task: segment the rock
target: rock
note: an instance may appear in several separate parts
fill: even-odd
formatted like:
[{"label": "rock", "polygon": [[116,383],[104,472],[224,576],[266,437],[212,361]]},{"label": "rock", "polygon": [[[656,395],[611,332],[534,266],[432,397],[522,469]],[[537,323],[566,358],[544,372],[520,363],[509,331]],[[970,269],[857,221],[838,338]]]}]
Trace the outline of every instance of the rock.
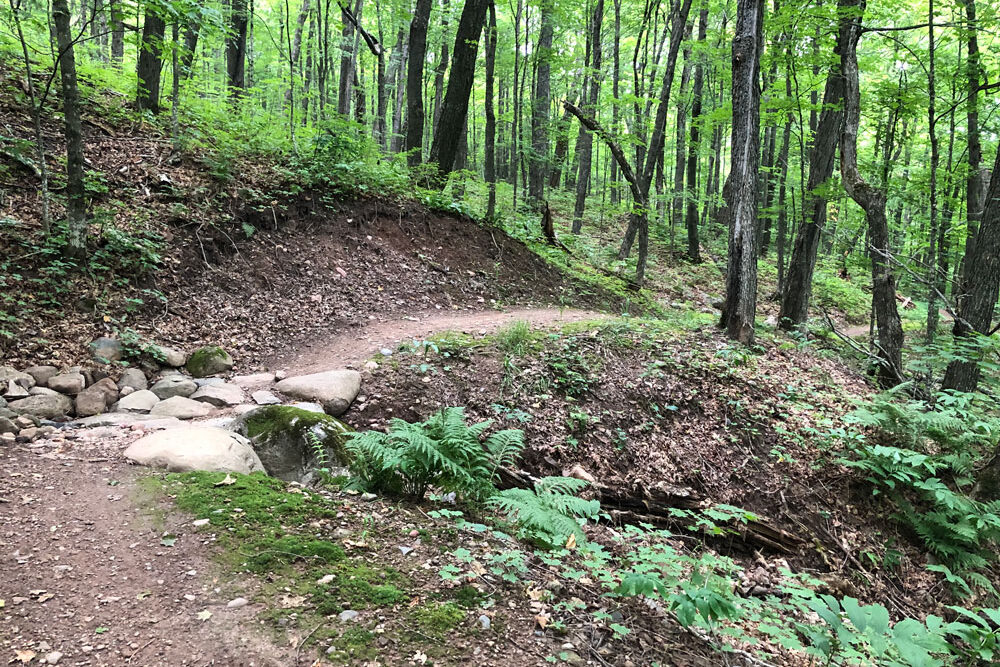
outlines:
[{"label": "rock", "polygon": [[341,612],[338,616],[339,620],[343,622],[355,621],[360,616],[359,612],[354,610],[349,609]]},{"label": "rock", "polygon": [[155,394],[148,390],[140,390],[134,392],[119,400],[114,411],[137,413],[147,413],[159,402],[159,398]]},{"label": "rock", "polygon": [[211,377],[207,378],[198,378],[194,379],[196,386],[200,388],[207,386],[218,386],[227,384],[223,378],[217,377]]},{"label": "rock", "polygon": [[276,381],[283,380],[287,378],[287,372],[284,370],[279,370],[274,372],[274,376]]},{"label": "rock", "polygon": [[325,462],[318,459],[317,444],[325,453],[326,464],[340,467],[349,465],[350,458],[345,445],[350,428],[335,418],[325,414],[308,411],[289,406],[272,405],[261,407],[238,417],[231,426],[232,430],[250,439],[251,443],[269,474],[287,481],[298,481]]},{"label": "rock", "polygon": [[188,355],[183,351],[171,347],[163,346],[152,346],[149,351],[157,361],[165,366],[173,368],[179,368],[185,365],[188,359]]},{"label": "rock", "polygon": [[323,406],[317,403],[309,402],[296,402],[291,405],[291,407],[294,407],[311,412],[314,412],[322,414],[326,414]]},{"label": "rock", "polygon": [[9,406],[4,408],[0,408],[0,417],[4,417],[10,419],[17,417],[17,413],[9,409]]},{"label": "rock", "polygon": [[33,441],[39,434],[39,428],[35,427],[23,429],[16,435],[16,441],[24,443]]},{"label": "rock", "polygon": [[119,389],[119,397],[124,397],[130,395],[137,390],[130,386],[125,386]]},{"label": "rock", "polygon": [[69,395],[76,395],[86,387],[86,381],[82,373],[78,372],[70,372],[56,375],[50,378],[48,382],[48,388]]},{"label": "rock", "polygon": [[150,389],[152,393],[162,400],[180,396],[181,397],[190,397],[198,388],[194,381],[181,375],[177,375],[164,378],[155,383]]},{"label": "rock", "polygon": [[41,365],[39,366],[33,366],[25,369],[25,374],[26,373],[34,378],[36,386],[46,386],[49,379],[58,374],[58,370],[55,366],[49,365]]},{"label": "rock", "polygon": [[210,405],[181,396],[174,396],[156,404],[150,411],[151,415],[174,417],[181,419],[187,419],[206,416],[213,410]]},{"label": "rock", "polygon": [[159,417],[146,414],[119,412],[110,412],[75,420],[72,424],[87,427],[100,427],[111,426],[116,427],[141,425],[143,429],[152,430],[186,426],[184,422],[172,417]]},{"label": "rock", "polygon": [[294,398],[321,403],[328,414],[338,416],[344,413],[360,391],[361,376],[359,372],[352,370],[334,370],[315,374],[288,378],[277,383],[276,389],[281,392]]},{"label": "rock", "polygon": [[264,372],[240,376],[235,376],[230,379],[230,383],[234,384],[241,387],[246,388],[269,385],[275,381],[275,376],[273,373]]},{"label": "rock", "polygon": [[36,383],[35,379],[30,374],[19,371],[12,367],[8,366],[0,366],[0,383],[14,383],[26,389],[32,388]]},{"label": "rock", "polygon": [[58,395],[38,395],[20,399],[9,404],[9,408],[20,414],[26,414],[48,419],[58,419],[69,415],[73,408],[73,402],[68,396]]},{"label": "rock", "polygon": [[123,358],[124,350],[121,342],[113,338],[107,337],[100,337],[90,343],[89,347],[93,358],[102,363],[107,363],[119,361]]},{"label": "rock", "polygon": [[244,597],[237,597],[227,603],[227,608],[233,609],[242,607],[247,605],[250,602]]},{"label": "rock", "polygon": [[9,381],[7,384],[7,388],[4,394],[4,399],[8,401],[12,401],[30,396],[28,389],[27,389],[14,381]]},{"label": "rock", "polygon": [[8,418],[4,417],[0,417],[0,433],[9,433],[16,434],[20,429],[13,421]]},{"label": "rock", "polygon": [[0,433],[0,443],[6,444],[8,445],[16,443],[16,435],[13,433]]},{"label": "rock", "polygon": [[273,405],[280,404],[281,400],[271,392],[266,390],[259,390],[252,393],[251,397],[256,404],[261,405]]},{"label": "rock", "polygon": [[486,630],[490,629],[491,625],[491,620],[488,615],[483,614],[478,617],[477,621],[481,629]]},{"label": "rock", "polygon": [[207,346],[198,349],[191,354],[186,363],[186,369],[193,377],[202,378],[231,370],[234,364],[230,355],[222,348],[218,346]]},{"label": "rock", "polygon": [[33,396],[38,395],[46,395],[50,396],[55,395],[61,395],[60,393],[52,389],[45,387],[40,387],[36,386],[29,391],[29,394]]},{"label": "rock", "polygon": [[175,472],[198,470],[241,473],[246,474],[264,470],[258,457],[246,439],[232,432],[212,427],[189,426],[161,431],[141,438],[128,447],[124,454],[126,458],[142,465],[163,468]]},{"label": "rock", "polygon": [[45,655],[44,659],[45,663],[51,665],[55,665],[59,663],[63,656],[63,653],[59,651],[51,651]]},{"label": "rock", "polygon": [[7,402],[5,398],[0,397],[0,409],[5,409],[7,406]]},{"label": "rock", "polygon": [[23,415],[18,417],[14,421],[15,425],[17,426],[18,430],[33,427],[38,425],[39,420],[28,415]]},{"label": "rock", "polygon": [[117,385],[120,390],[127,387],[133,390],[144,390],[148,389],[148,383],[145,375],[139,368],[127,368],[122,373],[118,381]]},{"label": "rock", "polygon": [[191,395],[191,399],[210,404],[216,407],[226,407],[242,404],[245,398],[243,390],[236,386],[228,384],[222,384],[220,385],[209,385],[203,386]]},{"label": "rock", "polygon": [[114,404],[118,400],[119,392],[116,383],[109,379],[105,378],[85,389],[76,396],[75,404],[77,417],[84,417],[96,415],[105,412],[109,406]]}]

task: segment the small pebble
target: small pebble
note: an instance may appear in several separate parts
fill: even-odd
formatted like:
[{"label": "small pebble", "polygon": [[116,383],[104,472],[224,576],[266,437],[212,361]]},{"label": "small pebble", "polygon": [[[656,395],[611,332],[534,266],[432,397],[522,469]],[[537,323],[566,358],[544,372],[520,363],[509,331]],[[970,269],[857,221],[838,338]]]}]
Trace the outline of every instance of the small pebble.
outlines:
[{"label": "small pebble", "polygon": [[227,607],[233,609],[242,607],[247,605],[249,601],[243,597],[237,597],[227,603]]},{"label": "small pebble", "polygon": [[340,613],[338,617],[341,622],[355,621],[359,616],[359,612],[350,609],[344,611]]},{"label": "small pebble", "polygon": [[487,630],[491,628],[491,620],[487,615],[483,614],[478,617],[477,621],[482,629]]}]

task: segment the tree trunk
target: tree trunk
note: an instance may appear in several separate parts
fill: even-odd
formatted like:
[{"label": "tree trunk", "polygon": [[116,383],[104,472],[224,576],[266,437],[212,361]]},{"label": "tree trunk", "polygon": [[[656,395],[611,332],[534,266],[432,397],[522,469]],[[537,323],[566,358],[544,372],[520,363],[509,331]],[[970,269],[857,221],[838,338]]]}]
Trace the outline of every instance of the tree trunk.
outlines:
[{"label": "tree trunk", "polygon": [[109,0],[109,16],[111,23],[111,59],[113,63],[120,65],[124,55],[124,10],[123,6],[124,0]]},{"label": "tree trunk", "polygon": [[497,26],[495,4],[491,1],[489,5],[489,21],[486,34],[485,73],[485,134],[484,157],[484,179],[488,185],[487,219],[492,220],[496,214],[496,159],[495,154],[496,132],[496,116],[494,106],[495,65],[497,41]]},{"label": "tree trunk", "polygon": [[841,173],[845,189],[850,197],[864,210],[868,228],[872,277],[872,303],[878,329],[877,354],[880,363],[878,378],[881,386],[889,388],[902,382],[902,362],[903,330],[896,304],[896,285],[890,261],[889,235],[886,213],[886,192],[867,183],[859,173],[857,158],[857,144],[860,119],[860,89],[856,48],[861,35],[861,21],[865,8],[865,0],[839,0],[841,44],[841,70],[844,80],[844,120],[840,139],[841,159]]},{"label": "tree trunk", "polygon": [[[779,327],[790,330],[805,323],[808,317],[813,278],[821,234],[826,221],[827,199],[817,191],[832,177],[843,116],[841,106],[845,86],[843,74],[839,68],[830,71],[825,86],[822,111],[818,120],[809,151],[809,173],[806,198],[803,204],[803,216],[796,235],[784,287],[779,314]],[[837,55],[843,53],[842,32],[836,48]]]},{"label": "tree trunk", "polygon": [[341,50],[342,48],[338,96],[338,113],[342,116],[346,117],[350,116],[356,75],[357,41],[354,22],[351,18],[360,21],[363,0],[357,0],[354,10],[353,15],[349,14],[350,9],[346,6],[342,6],[342,18],[343,24]]},{"label": "tree trunk", "polygon": [[[670,247],[673,248],[674,229],[681,224],[684,213],[684,184],[686,157],[687,153],[685,146],[687,131],[687,102],[686,97],[692,73],[691,58],[691,49],[689,45],[683,52],[684,63],[676,110],[676,124],[673,187],[670,211]],[[689,23],[685,30],[685,40],[689,40],[692,27]]]},{"label": "tree trunk", "polygon": [[[596,120],[597,116],[596,105],[601,83],[601,61],[602,57],[601,34],[604,12],[604,0],[597,0],[590,25],[591,30],[588,34],[590,45],[590,65],[584,80],[583,101],[583,112]],[[586,130],[582,124],[577,140],[577,151],[578,171],[576,183],[576,194],[572,227],[572,234],[579,234],[582,229],[583,221],[592,168],[593,142],[592,137]]]},{"label": "tree trunk", "polygon": [[159,100],[163,42],[165,35],[165,23],[159,12],[159,7],[148,3],[145,8],[145,17],[137,66],[138,85],[137,90],[137,107],[141,110],[148,110],[154,113],[159,113]]},{"label": "tree trunk", "polygon": [[[787,213],[786,208],[787,186],[789,167],[788,161],[792,121],[791,114],[787,114],[778,159],[780,171],[779,177],[780,181],[778,199],[776,239],[777,259],[777,296],[783,293],[785,261],[785,253],[787,230]],[[792,81],[790,75],[786,80],[786,98],[792,99]]]},{"label": "tree trunk", "polygon": [[557,136],[553,154],[552,167],[548,182],[550,188],[558,188],[562,181],[562,176],[569,148],[569,142],[571,127],[570,125],[571,115],[568,111],[564,111],[563,115],[556,125],[556,132]]},{"label": "tree trunk", "polygon": [[[694,72],[691,125],[687,159],[687,183],[686,188],[687,206],[685,223],[687,235],[687,253],[690,260],[695,263],[700,263],[699,223],[697,197],[697,169],[700,144],[700,129],[704,75],[704,56],[699,53]],[[706,40],[708,12],[707,8],[702,8],[699,13],[697,42],[703,45]]]},{"label": "tree trunk", "polygon": [[942,251],[938,242],[937,171],[939,159],[939,147],[936,129],[935,76],[935,44],[934,23],[935,19],[934,0],[929,0],[928,11],[928,38],[928,67],[927,71],[928,97],[927,113],[928,117],[928,130],[930,142],[929,215],[929,236],[930,246],[928,256],[928,305],[925,337],[928,342],[934,342],[939,319],[937,293],[939,282],[936,275],[936,269],[939,259],[938,254]]},{"label": "tree trunk", "polygon": [[529,167],[529,196],[538,204],[543,199],[548,157],[549,107],[551,103],[550,92],[550,63],[553,37],[552,8],[551,4],[547,2],[541,5],[541,25],[535,54],[537,65],[534,95],[532,103],[532,152]]},{"label": "tree trunk", "polygon": [[231,97],[239,97],[246,90],[246,61],[248,22],[247,0],[231,0],[229,29],[226,35],[225,46],[227,78],[227,86]]},{"label": "tree trunk", "polygon": [[423,69],[426,58],[426,39],[432,0],[417,0],[410,27],[406,93],[407,97],[406,139],[405,148],[408,153],[407,162],[411,168],[423,163],[422,146],[424,119],[423,94]]},{"label": "tree trunk", "polygon": [[[614,8],[614,37],[612,53],[613,62],[612,85],[612,94],[613,98],[612,109],[612,121],[611,125],[613,133],[619,131],[619,118],[620,114],[619,105],[620,61],[621,27],[621,0],[613,0]],[[617,161],[612,160],[610,178],[610,201],[613,207],[620,203],[619,180],[619,167]]]},{"label": "tree trunk", "polygon": [[731,170],[728,179],[731,185],[726,203],[730,211],[730,224],[726,298],[721,323],[730,339],[746,344],[753,342],[756,310],[757,272],[757,187],[760,163],[760,58],[763,45],[763,26],[764,0],[738,0],[735,33],[732,50],[732,97],[733,117]]},{"label": "tree trunk", "polygon": [[392,135],[390,143],[390,149],[393,154],[401,151],[403,144],[403,110],[405,103],[405,84],[404,77],[408,64],[408,51],[409,45],[405,38],[404,32],[401,28],[397,37],[397,48],[399,52],[399,58],[394,78],[395,96],[392,125]]},{"label": "tree trunk", "polygon": [[432,160],[437,161],[439,178],[447,176],[453,169],[461,135],[467,116],[469,97],[474,82],[475,68],[480,38],[486,16],[488,0],[466,0],[458,26],[453,53],[453,60],[446,93],[440,117],[440,130],[432,145]]},{"label": "tree trunk", "polygon": [[[967,222],[967,231],[964,258],[972,257],[975,241],[984,207],[985,175],[981,172],[982,151],[979,128],[978,112],[979,104],[979,87],[983,77],[980,61],[978,42],[978,29],[975,0],[960,0],[965,7],[967,22],[965,29],[968,35],[967,78],[968,91],[967,112],[967,141],[968,169],[966,202]],[[963,258],[961,273],[961,283],[965,282],[966,270],[967,266]]]},{"label": "tree trunk", "polygon": [[449,64],[449,56],[448,33],[449,23],[448,0],[442,0],[441,5],[441,50],[437,67],[435,68],[432,125],[432,138],[437,136],[441,107],[444,95],[444,83]]},{"label": "tree trunk", "polygon": [[60,73],[64,120],[64,130],[67,150],[66,175],[67,243],[65,252],[69,257],[81,258],[86,255],[87,225],[84,179],[84,151],[79,93],[77,81],[73,39],[70,23],[71,17],[66,0],[52,0],[53,17],[59,54],[58,62]]}]

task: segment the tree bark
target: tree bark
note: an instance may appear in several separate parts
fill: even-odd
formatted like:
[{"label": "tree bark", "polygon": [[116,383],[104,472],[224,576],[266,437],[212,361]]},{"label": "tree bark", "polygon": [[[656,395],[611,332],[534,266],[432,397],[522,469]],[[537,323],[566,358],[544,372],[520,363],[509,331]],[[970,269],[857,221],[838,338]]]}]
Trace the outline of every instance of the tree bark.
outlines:
[{"label": "tree bark", "polygon": [[857,144],[860,121],[860,89],[856,48],[861,35],[861,21],[865,8],[866,0],[839,0],[841,42],[844,48],[841,53],[841,70],[844,80],[844,119],[840,141],[842,178],[846,192],[865,212],[869,237],[869,251],[872,269],[872,304],[878,329],[877,356],[880,362],[878,378],[882,387],[892,387],[902,382],[902,362],[903,330],[896,304],[896,285],[890,261],[889,233],[886,212],[886,192],[867,183],[858,171]]},{"label": "tree bark", "polygon": [[453,169],[461,135],[467,116],[469,96],[474,80],[476,60],[480,38],[485,20],[488,0],[466,0],[457,30],[450,76],[440,118],[440,130],[432,145],[432,160],[437,161],[439,178],[447,176]]},{"label": "tree bark", "polygon": [[[697,170],[700,145],[700,129],[704,75],[704,56],[699,53],[694,69],[694,76],[690,136],[688,144],[686,187],[687,206],[685,223],[687,236],[687,253],[690,260],[695,263],[700,263],[699,220],[697,198]],[[708,12],[707,8],[702,8],[699,13],[697,42],[702,46],[706,40]]]},{"label": "tree bark", "polygon": [[407,162],[411,168],[423,163],[422,148],[424,119],[423,93],[423,70],[426,57],[426,39],[432,0],[417,0],[410,27],[409,42],[409,56],[406,91],[407,99],[406,139],[405,148],[408,153]]},{"label": "tree bark", "polygon": [[124,11],[123,6],[124,0],[109,0],[109,16],[111,23],[111,59],[113,63],[120,65],[124,55]]},{"label": "tree bark", "polygon": [[441,49],[437,67],[434,73],[434,94],[431,133],[432,139],[437,136],[441,107],[444,96],[444,83],[449,64],[449,56],[448,33],[449,23],[448,0],[441,0]]},{"label": "tree bark", "polygon": [[159,113],[159,101],[163,42],[165,35],[165,23],[157,8],[152,4],[147,4],[145,8],[145,15],[137,67],[138,86],[137,91],[137,107],[141,110],[148,110],[154,113]]},{"label": "tree bark", "polygon": [[[968,171],[966,196],[967,230],[964,258],[972,257],[975,241],[985,203],[984,195],[986,178],[981,169],[982,153],[978,118],[979,98],[979,87],[983,78],[978,43],[978,29],[975,0],[960,0],[965,7],[968,55],[966,64],[968,92],[967,111],[967,141]],[[961,283],[965,282],[967,264],[963,260],[961,271]]]},{"label": "tree bark", "polygon": [[550,63],[553,36],[552,9],[551,3],[545,1],[541,7],[541,25],[535,55],[537,64],[534,97],[532,103],[532,152],[529,167],[529,196],[538,204],[543,200],[548,158],[549,108],[551,103],[550,90]]},{"label": "tree bark", "polygon": [[730,224],[726,298],[721,322],[729,338],[745,344],[753,342],[756,310],[757,276],[757,187],[760,164],[760,59],[763,46],[763,26],[764,0],[738,0],[735,33],[732,49],[732,97],[733,117],[731,170],[728,179],[731,185],[726,203],[730,211]]},{"label": "tree bark", "polygon": [[937,294],[939,282],[935,273],[941,250],[938,244],[938,235],[937,176],[939,157],[939,147],[936,129],[935,72],[935,42],[934,23],[935,19],[934,0],[929,0],[928,11],[928,67],[927,71],[928,99],[927,111],[928,119],[928,130],[930,142],[929,215],[929,237],[930,244],[928,256],[928,299],[925,340],[932,343],[936,335],[939,319]]},{"label": "tree bark", "polygon": [[84,178],[84,152],[81,111],[72,33],[70,23],[71,16],[66,0],[53,0],[53,18],[59,55],[58,59],[62,96],[67,157],[66,175],[67,241],[65,252],[69,257],[80,258],[86,256],[87,224]]},{"label": "tree bark", "polygon": [[229,29],[226,35],[225,46],[227,78],[227,86],[231,97],[239,97],[246,90],[246,53],[247,49],[248,17],[247,0],[231,0]]},{"label": "tree bark", "polygon": [[487,218],[491,220],[496,216],[496,158],[495,154],[496,132],[496,116],[494,106],[495,65],[497,42],[497,26],[495,4],[491,1],[489,5],[489,20],[486,33],[485,74],[485,133],[484,156],[484,179],[488,185]]},{"label": "tree bark", "polygon": [[[597,0],[591,21],[588,36],[590,44],[590,64],[585,77],[582,103],[584,112],[597,120],[597,103],[600,89],[602,52],[601,35],[604,13],[604,0]],[[577,151],[578,171],[576,183],[576,194],[572,227],[572,234],[579,234],[582,228],[587,196],[589,190],[592,167],[593,143],[592,137],[582,125],[577,140]]]},{"label": "tree bark", "polygon": [[342,48],[338,97],[338,112],[341,116],[349,117],[351,112],[351,102],[353,98],[354,84],[356,77],[356,64],[357,38],[355,34],[356,25],[361,13],[363,0],[357,0],[353,14],[348,6],[341,4],[341,10],[343,24],[341,50]]}]

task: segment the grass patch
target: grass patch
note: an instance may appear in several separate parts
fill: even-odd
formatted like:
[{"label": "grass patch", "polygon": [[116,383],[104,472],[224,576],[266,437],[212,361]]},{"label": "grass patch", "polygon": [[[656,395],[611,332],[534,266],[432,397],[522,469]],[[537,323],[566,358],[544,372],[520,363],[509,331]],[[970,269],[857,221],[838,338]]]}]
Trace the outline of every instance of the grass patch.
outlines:
[{"label": "grass patch", "polygon": [[434,639],[442,639],[465,619],[466,613],[461,607],[454,603],[448,602],[446,603],[436,603],[419,606],[410,611],[410,617],[415,627],[423,634]]}]

